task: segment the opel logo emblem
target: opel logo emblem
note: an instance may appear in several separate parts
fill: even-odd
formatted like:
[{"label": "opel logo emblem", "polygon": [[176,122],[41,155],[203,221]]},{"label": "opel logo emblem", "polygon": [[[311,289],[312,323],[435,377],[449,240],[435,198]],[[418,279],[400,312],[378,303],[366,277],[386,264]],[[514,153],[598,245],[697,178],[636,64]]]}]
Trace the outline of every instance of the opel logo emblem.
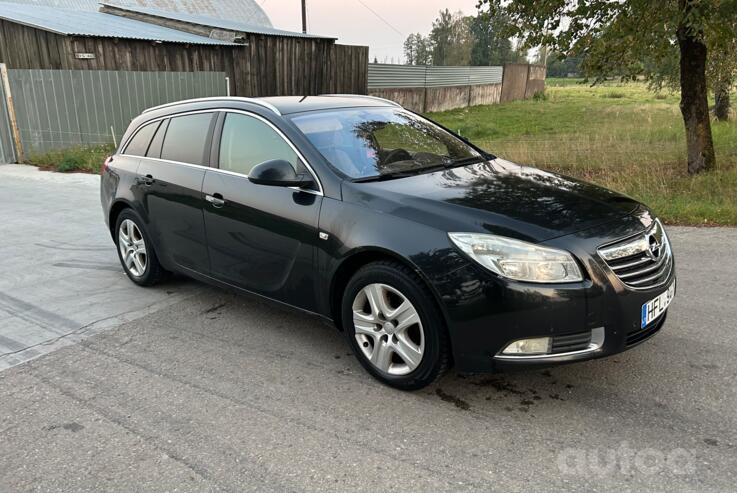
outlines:
[{"label": "opel logo emblem", "polygon": [[652,258],[650,259],[656,260],[660,256],[661,250],[661,245],[653,234],[649,234],[648,237],[649,249],[648,247],[647,254]]}]

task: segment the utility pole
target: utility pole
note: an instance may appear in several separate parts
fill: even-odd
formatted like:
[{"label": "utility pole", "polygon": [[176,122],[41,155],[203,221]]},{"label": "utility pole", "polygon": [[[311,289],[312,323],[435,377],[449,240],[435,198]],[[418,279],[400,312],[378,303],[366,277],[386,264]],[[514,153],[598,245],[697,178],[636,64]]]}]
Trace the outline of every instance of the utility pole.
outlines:
[{"label": "utility pole", "polygon": [[302,14],[302,31],[303,33],[307,33],[307,27],[306,6],[306,0],[302,0],[301,2]]}]

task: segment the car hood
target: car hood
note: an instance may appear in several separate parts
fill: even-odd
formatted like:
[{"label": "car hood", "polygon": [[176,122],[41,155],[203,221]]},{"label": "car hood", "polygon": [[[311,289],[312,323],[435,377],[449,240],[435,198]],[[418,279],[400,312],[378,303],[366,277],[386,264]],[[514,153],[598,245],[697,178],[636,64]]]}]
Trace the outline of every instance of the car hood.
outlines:
[{"label": "car hood", "polygon": [[449,231],[486,232],[530,241],[539,242],[577,232],[621,218],[634,212],[641,205],[632,199],[595,185],[534,168],[521,166],[501,159],[494,159],[482,163],[403,178],[383,181],[358,183],[345,182],[343,189],[343,200],[359,204],[380,212],[394,215]]}]

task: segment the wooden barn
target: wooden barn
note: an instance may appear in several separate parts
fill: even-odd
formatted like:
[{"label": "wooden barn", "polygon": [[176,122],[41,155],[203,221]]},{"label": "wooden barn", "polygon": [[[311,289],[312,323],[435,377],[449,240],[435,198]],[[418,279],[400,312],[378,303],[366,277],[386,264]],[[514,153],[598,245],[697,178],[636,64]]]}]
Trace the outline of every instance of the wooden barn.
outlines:
[{"label": "wooden barn", "polygon": [[0,2],[0,59],[8,68],[157,71],[175,71],[180,72],[213,71],[226,73],[230,79],[232,96],[311,95],[325,93],[367,93],[368,47],[339,45],[335,38],[280,30],[270,27],[188,13],[172,12],[140,7],[124,7],[117,4],[103,4],[98,12],[16,3]]}]

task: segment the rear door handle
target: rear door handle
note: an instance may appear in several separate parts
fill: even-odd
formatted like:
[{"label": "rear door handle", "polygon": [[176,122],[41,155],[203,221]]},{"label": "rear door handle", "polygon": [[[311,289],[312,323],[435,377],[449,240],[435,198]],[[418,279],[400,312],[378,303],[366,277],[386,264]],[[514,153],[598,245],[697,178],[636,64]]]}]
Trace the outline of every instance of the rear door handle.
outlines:
[{"label": "rear door handle", "polygon": [[222,195],[215,193],[217,194],[211,195],[206,195],[205,197],[207,202],[211,203],[214,207],[219,208],[224,206],[225,205],[225,201],[222,197]]},{"label": "rear door handle", "polygon": [[142,178],[140,178],[140,182],[146,186],[151,186],[155,181],[152,175],[149,174]]}]

